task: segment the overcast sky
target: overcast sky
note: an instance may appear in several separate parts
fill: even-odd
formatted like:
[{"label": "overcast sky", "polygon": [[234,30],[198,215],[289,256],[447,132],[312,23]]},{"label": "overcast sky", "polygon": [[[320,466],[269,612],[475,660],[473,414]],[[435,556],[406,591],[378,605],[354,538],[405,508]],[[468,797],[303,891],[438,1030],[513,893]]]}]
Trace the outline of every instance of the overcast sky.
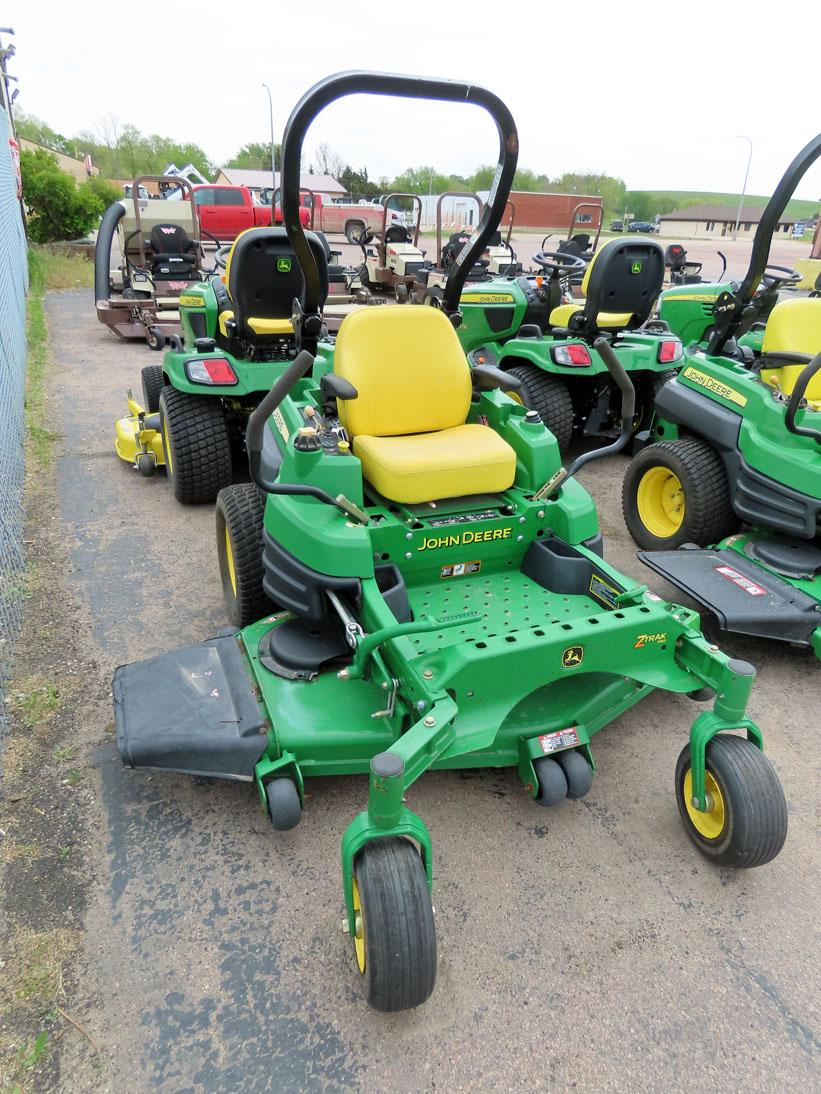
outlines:
[{"label": "overcast sky", "polygon": [[[292,106],[312,83],[333,71],[362,68],[447,77],[485,84],[508,103],[520,131],[520,165],[554,176],[570,170],[596,170],[624,178],[630,189],[740,190],[749,147],[737,134],[750,136],[754,148],[748,193],[769,194],[791,159],[819,129],[817,0],[783,0],[774,8],[731,0],[694,0],[674,5],[661,0],[508,3],[454,0],[353,3],[349,0],[236,4],[220,0],[6,0],[0,21],[15,28],[17,53],[8,70],[19,78],[18,106],[67,135],[93,128],[108,113],[145,131],[195,141],[219,164],[245,142],[269,138],[268,101],[261,82],[271,84],[277,140]],[[355,168],[366,164],[372,178],[395,175],[408,166],[431,163],[444,172],[466,174],[496,158],[498,144],[492,125],[477,108],[352,97],[328,108],[308,133],[308,150],[325,141]],[[821,199],[821,160],[798,187],[797,196]]]}]

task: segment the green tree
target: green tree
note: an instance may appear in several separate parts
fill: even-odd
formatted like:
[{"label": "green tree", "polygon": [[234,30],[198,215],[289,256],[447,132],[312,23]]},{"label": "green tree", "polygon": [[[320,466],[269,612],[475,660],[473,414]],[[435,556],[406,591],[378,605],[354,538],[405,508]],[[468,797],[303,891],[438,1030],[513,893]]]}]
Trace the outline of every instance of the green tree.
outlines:
[{"label": "green tree", "polygon": [[74,155],[74,142],[68,138],[56,132],[43,121],[35,116],[26,114],[22,112],[15,112],[15,124],[18,135],[22,138],[67,155]]},{"label": "green tree", "polygon": [[93,175],[81,184],[80,189],[85,190],[93,195],[97,203],[99,216],[103,213],[109,206],[123,197],[119,189],[108,180],[98,175]]},{"label": "green tree", "polygon": [[632,219],[643,221],[653,221],[657,211],[657,203],[653,195],[644,191],[626,191],[624,199],[627,211],[632,214]]},{"label": "green tree", "polygon": [[[250,142],[242,146],[223,166],[230,168],[260,170],[271,170],[271,141],[268,142]],[[277,143],[275,147],[276,160],[278,167],[281,161],[281,146]]]},{"label": "green tree", "polygon": [[383,191],[377,183],[372,182],[369,178],[366,166],[358,171],[346,165],[337,177],[339,182],[344,186],[345,190],[355,198],[373,198],[379,196]]},{"label": "green tree", "polygon": [[54,156],[49,151],[22,151],[20,157],[24,200],[28,214],[28,232],[33,241],[40,243],[72,239],[83,236],[91,229],[99,215],[100,199],[85,183],[78,187],[73,177],[60,169]]}]

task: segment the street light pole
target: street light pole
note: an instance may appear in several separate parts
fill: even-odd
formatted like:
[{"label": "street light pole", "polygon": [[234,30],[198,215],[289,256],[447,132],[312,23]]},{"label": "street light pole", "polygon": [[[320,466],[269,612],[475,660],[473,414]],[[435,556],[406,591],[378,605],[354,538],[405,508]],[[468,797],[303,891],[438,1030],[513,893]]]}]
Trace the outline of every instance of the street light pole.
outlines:
[{"label": "street light pole", "polygon": [[276,186],[275,156],[274,127],[272,98],[270,88],[267,83],[263,82],[262,86],[265,88],[268,94],[271,138],[271,160],[272,182],[272,191],[271,200],[274,201]]},{"label": "street light pole", "polygon": [[749,152],[744,179],[743,185],[738,207],[733,236],[734,241],[736,239],[742,212],[750,168],[753,151],[753,145],[751,139],[745,135],[737,135],[737,139],[745,139],[749,144]]}]

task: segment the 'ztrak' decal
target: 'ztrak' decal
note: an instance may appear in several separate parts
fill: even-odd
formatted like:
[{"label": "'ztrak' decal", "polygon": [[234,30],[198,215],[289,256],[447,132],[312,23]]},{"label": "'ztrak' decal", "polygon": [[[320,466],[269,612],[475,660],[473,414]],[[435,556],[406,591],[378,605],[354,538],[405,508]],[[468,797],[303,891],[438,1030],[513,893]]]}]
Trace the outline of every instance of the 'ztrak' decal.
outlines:
[{"label": "'ztrak' decal", "polygon": [[667,631],[653,634],[639,634],[634,645],[634,649],[640,649],[651,644],[663,644],[667,642]]}]

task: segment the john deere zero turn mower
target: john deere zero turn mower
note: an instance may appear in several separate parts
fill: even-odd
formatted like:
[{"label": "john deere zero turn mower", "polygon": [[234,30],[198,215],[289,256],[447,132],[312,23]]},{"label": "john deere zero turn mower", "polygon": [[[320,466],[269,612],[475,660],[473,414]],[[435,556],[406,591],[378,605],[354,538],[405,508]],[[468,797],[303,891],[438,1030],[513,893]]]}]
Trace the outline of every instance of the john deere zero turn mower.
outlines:
[{"label": "john deere zero turn mower", "polygon": [[[475,84],[353,71],[325,78],[303,97],[289,119],[283,138],[284,222],[306,282],[297,324],[303,350],[249,418],[247,443],[254,484],[227,488],[234,516],[221,526],[223,572],[231,614],[244,622],[254,600],[260,617],[235,633],[117,669],[113,686],[119,750],[126,764],[246,780],[255,785],[275,829],[290,829],[301,819],[306,778],[358,772],[368,777],[368,807],[349,824],[341,844],[346,923],[366,998],[381,1011],[417,1007],[432,993],[436,971],[431,834],[409,805],[413,784],[426,770],[512,766],[527,793],[542,807],[585,795],[593,781],[593,735],[657,687],[703,699],[704,687],[716,693],[712,708],[698,713],[676,767],[675,794],[688,836],[714,862],[742,867],[764,864],[777,854],[786,836],[786,808],[778,779],[763,753],[761,733],[744,712],[755,670],[729,659],[701,637],[695,613],[661,601],[604,562],[594,502],[561,466],[556,441],[536,415],[502,393],[510,378],[492,367],[470,369],[453,328],[464,276],[498,225],[518,160],[517,132],[509,111],[497,97]],[[306,129],[322,107],[355,92],[469,103],[490,113],[499,133],[498,163],[488,203],[446,291],[442,308],[367,308],[345,319],[336,343],[333,370],[319,384],[310,378],[320,313],[321,271],[298,217],[299,162]],[[623,435],[630,433],[633,390],[615,354],[604,353],[624,394]],[[252,490],[267,495],[263,516],[237,503]]]},{"label": "john deere zero turn mower", "polygon": [[[161,364],[142,369],[142,405],[129,396],[129,414],[116,423],[115,446],[118,455],[147,476],[164,463],[177,500],[186,503],[214,502],[221,488],[231,483],[236,455],[242,449],[247,418],[272,383],[296,356],[301,346],[292,319],[294,304],[303,298],[303,276],[284,228],[257,227],[242,233],[231,247],[218,252],[218,265],[227,260],[224,280],[217,277],[189,287],[180,300],[181,338],[174,336]],[[324,239],[311,232],[306,237],[315,255],[320,281],[320,311],[328,294],[327,251]],[[332,345],[324,339],[316,343],[317,376],[328,369]],[[316,340],[325,329],[321,315],[311,336]]]},{"label": "john deere zero turn mower", "polygon": [[[722,629],[812,648],[821,658],[821,299],[793,298],[778,302],[769,314],[759,355],[752,369],[735,359],[740,336],[756,313],[755,291],[766,275],[769,240],[757,234],[745,283],[722,294],[707,352],[691,346],[679,376],[660,391],[648,444],[632,461],[625,476],[623,498],[626,522],[640,548],[639,559],[712,611]],[[793,186],[821,153],[821,134],[807,146],[792,165]]]},{"label": "john deere zero turn mower", "polygon": [[[460,302],[462,318],[457,334],[472,363],[489,363],[519,380],[526,404],[537,410],[564,452],[574,434],[586,438],[617,435],[620,429],[620,393],[598,344],[613,350],[636,388],[636,430],[649,423],[656,392],[674,373],[682,354],[682,342],[661,323],[648,321],[664,275],[664,253],[658,242],[644,238],[626,237],[606,242],[588,266],[580,256],[565,252],[537,252],[532,259],[541,272],[538,276],[499,278],[477,285],[465,285]],[[577,273],[583,273],[584,303],[567,303],[567,283]]]}]

